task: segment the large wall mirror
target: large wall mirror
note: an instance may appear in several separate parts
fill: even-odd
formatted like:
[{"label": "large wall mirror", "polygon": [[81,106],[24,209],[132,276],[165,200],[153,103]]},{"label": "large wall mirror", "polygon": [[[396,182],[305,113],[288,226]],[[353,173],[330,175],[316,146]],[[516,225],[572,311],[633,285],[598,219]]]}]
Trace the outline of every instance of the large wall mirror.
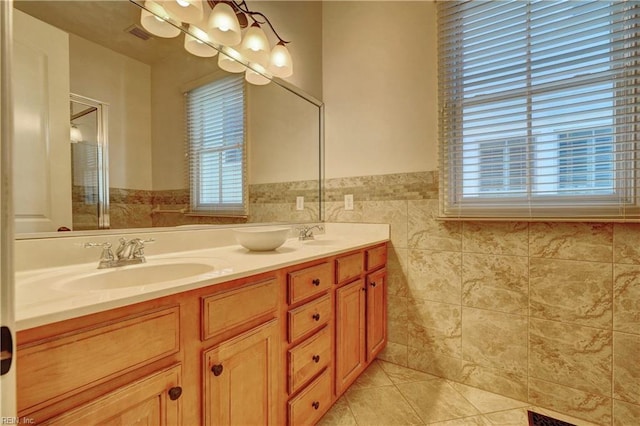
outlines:
[{"label": "large wall mirror", "polygon": [[[265,85],[245,84],[245,152],[246,214],[208,215],[193,214],[192,173],[189,168],[185,97],[189,91],[206,83],[234,75],[219,69],[216,60],[195,56],[184,50],[184,36],[168,39],[147,34],[140,24],[141,7],[130,1],[46,1],[16,0],[14,4],[14,17],[15,155],[15,203],[17,238],[37,237],[63,229],[99,231],[100,227],[131,229],[201,224],[227,224],[277,222],[309,222],[321,220],[322,145],[323,105],[313,94],[322,81],[301,89],[289,81],[275,80]],[[104,186],[107,221],[100,220],[100,214],[87,220],[87,194],[71,171],[86,166],[79,163],[86,157],[98,162],[104,159],[105,174],[94,185]],[[94,128],[102,133],[82,136],[82,142],[109,140],[102,157],[82,154],[73,134],[85,109],[77,99],[95,100],[108,111],[108,120]],[[308,16],[308,23],[321,8],[313,2],[260,2],[256,4],[267,9],[276,23],[280,12],[284,17]],[[321,49],[300,49],[306,57],[299,69],[303,77],[293,82],[320,80],[321,59],[309,59],[310,55],[321,55]],[[314,47],[314,34],[305,34],[305,43]],[[321,28],[311,26],[319,41]],[[70,102],[70,94],[74,94],[76,102]],[[278,24],[286,28],[285,19]]]}]

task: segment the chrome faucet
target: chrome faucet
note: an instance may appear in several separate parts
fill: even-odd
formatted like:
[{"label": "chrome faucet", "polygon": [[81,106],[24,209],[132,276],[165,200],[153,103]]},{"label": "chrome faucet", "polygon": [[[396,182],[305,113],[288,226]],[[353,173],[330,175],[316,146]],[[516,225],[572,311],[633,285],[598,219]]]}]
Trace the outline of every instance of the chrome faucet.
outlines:
[{"label": "chrome faucet", "polygon": [[314,239],[314,237],[313,230],[316,229],[321,232],[324,232],[324,226],[322,225],[316,225],[312,226],[303,226],[299,228],[297,228],[299,232],[299,236],[298,239],[302,241]]},{"label": "chrome faucet", "polygon": [[99,262],[98,269],[117,267],[135,264],[144,263],[146,260],[144,256],[144,244],[155,241],[153,239],[143,240],[139,238],[135,238],[128,240],[124,238],[120,238],[119,242],[120,244],[115,253],[111,250],[112,244],[108,242],[102,243],[85,243],[83,247],[102,247],[103,250]]}]

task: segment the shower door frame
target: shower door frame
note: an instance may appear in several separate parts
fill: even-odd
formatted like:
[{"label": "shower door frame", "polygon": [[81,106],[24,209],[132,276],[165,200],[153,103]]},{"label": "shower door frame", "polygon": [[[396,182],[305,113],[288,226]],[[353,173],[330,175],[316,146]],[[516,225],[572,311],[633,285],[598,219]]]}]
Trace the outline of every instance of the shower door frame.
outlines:
[{"label": "shower door frame", "polygon": [[109,175],[108,152],[108,110],[109,104],[93,99],[76,94],[70,93],[70,102],[80,103],[90,108],[95,108],[97,116],[97,132],[96,137],[97,143],[98,165],[98,229],[110,229],[109,202]]}]

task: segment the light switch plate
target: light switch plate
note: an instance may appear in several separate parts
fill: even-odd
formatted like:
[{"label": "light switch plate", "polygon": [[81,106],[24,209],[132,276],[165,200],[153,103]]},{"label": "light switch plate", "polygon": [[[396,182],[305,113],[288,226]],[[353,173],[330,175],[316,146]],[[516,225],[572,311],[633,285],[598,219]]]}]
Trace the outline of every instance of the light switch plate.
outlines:
[{"label": "light switch plate", "polygon": [[344,209],[347,210],[353,210],[354,208],[354,203],[353,196],[352,194],[348,194],[344,196]]},{"label": "light switch plate", "polygon": [[302,196],[298,196],[296,199],[296,210],[304,210],[304,197]]}]

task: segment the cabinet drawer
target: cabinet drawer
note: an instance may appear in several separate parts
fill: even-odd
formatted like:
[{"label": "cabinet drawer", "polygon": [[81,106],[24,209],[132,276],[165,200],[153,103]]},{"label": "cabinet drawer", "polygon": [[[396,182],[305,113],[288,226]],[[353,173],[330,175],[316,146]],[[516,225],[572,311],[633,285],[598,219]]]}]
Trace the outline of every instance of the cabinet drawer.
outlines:
[{"label": "cabinet drawer", "polygon": [[329,326],[325,328],[313,336],[288,351],[289,367],[289,394],[294,393],[316,374],[329,364],[331,356],[331,336]]},{"label": "cabinet drawer", "polygon": [[328,322],[331,315],[331,300],[329,295],[324,296],[301,306],[288,312],[288,322],[289,342],[292,342],[313,330],[317,329]]},{"label": "cabinet drawer", "polygon": [[331,402],[331,376],[330,369],[327,369],[302,392],[288,403],[289,421],[289,425],[304,425],[315,424],[327,410]]},{"label": "cabinet drawer", "polygon": [[359,277],[363,270],[363,252],[359,252],[336,259],[336,283],[342,283],[351,279]]},{"label": "cabinet drawer", "polygon": [[87,387],[96,385],[126,372],[178,352],[180,347],[179,324],[179,307],[173,307],[85,330],[32,346],[20,347],[18,351],[19,368],[17,372],[19,411],[26,410],[38,404],[60,396],[66,396],[80,392]]},{"label": "cabinet drawer", "polygon": [[382,266],[386,264],[387,252],[386,244],[383,246],[377,247],[370,249],[366,250],[366,270],[372,270]]},{"label": "cabinet drawer", "polygon": [[202,341],[249,323],[262,316],[267,316],[271,313],[271,317],[275,317],[277,305],[277,279],[272,279],[202,298]]},{"label": "cabinet drawer", "polygon": [[319,265],[293,272],[288,274],[288,300],[289,304],[293,304],[323,292],[331,287],[332,283],[331,265],[327,262]]}]

